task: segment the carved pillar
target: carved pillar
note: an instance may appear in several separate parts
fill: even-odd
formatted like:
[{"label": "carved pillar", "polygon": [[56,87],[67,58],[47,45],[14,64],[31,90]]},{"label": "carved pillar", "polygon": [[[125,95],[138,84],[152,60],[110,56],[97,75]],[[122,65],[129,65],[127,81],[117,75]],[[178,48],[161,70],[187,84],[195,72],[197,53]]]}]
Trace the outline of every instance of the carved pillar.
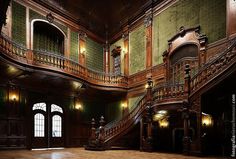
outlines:
[{"label": "carved pillar", "polygon": [[129,75],[129,34],[128,27],[127,27],[123,34],[124,44],[125,51],[124,54],[124,75],[127,76]]},{"label": "carved pillar", "polygon": [[104,70],[107,74],[108,73],[110,72],[110,51],[108,42],[106,39],[106,43],[104,47],[104,67],[105,65]]},{"label": "carved pillar", "polygon": [[185,69],[185,78],[184,89],[184,93],[185,93],[187,98],[185,99],[188,99],[183,102],[182,116],[184,124],[184,129],[183,146],[183,152],[185,155],[189,155],[190,148],[190,144],[189,129],[189,124],[190,110],[189,112],[190,106],[189,102],[190,88],[190,69],[191,71],[189,64],[186,64]]},{"label": "carved pillar", "polygon": [[206,35],[199,35],[198,39],[199,41],[200,46],[199,51],[199,67],[203,66],[206,62],[206,47],[207,39]]},{"label": "carved pillar", "polygon": [[191,102],[192,108],[196,114],[197,120],[197,127],[196,138],[194,138],[193,143],[193,147],[192,151],[194,151],[199,154],[203,153],[202,152],[202,134],[203,136],[202,131],[202,122],[201,105],[201,96],[198,94],[196,94],[193,99],[191,99],[192,101]]},{"label": "carved pillar", "polygon": [[[154,113],[152,106],[152,91],[153,83],[150,75],[148,78],[147,85],[147,98],[146,96],[147,102],[145,118],[145,125],[146,123],[145,127],[143,121],[141,126],[143,129],[141,131],[142,136],[141,140],[142,146],[141,150],[146,151],[152,151],[152,146],[153,142],[152,135],[152,117]],[[144,129],[146,129],[146,136],[144,135],[143,134]]]},{"label": "carved pillar", "polygon": [[104,122],[105,124],[104,118],[102,115],[99,122],[100,124],[99,130],[98,141],[101,147],[104,147],[105,135]]},{"label": "carved pillar", "polygon": [[79,34],[79,63],[83,66],[85,67],[86,65],[86,60],[85,62],[86,58],[85,60],[86,50],[86,37],[87,37],[86,33],[85,33],[82,31],[80,31]]},{"label": "carved pillar", "polygon": [[152,67],[152,21],[153,17],[152,12],[152,8],[146,12],[146,15],[144,20],[144,24],[146,28],[146,34],[145,32],[146,36],[146,69],[148,69]]},{"label": "carved pillar", "polygon": [[90,142],[92,143],[96,141],[96,131],[95,124],[95,120],[96,119],[92,118],[91,123],[91,129]]}]

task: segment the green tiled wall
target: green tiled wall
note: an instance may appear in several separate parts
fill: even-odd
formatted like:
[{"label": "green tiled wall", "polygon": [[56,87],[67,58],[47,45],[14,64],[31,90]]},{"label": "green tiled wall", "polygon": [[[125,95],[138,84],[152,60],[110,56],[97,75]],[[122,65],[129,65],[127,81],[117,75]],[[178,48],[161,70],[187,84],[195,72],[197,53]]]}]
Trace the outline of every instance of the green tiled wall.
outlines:
[{"label": "green tiled wall", "polygon": [[12,39],[19,44],[23,44],[21,45],[26,46],[26,7],[23,6],[19,4],[14,1],[12,3]]},{"label": "green tiled wall", "polygon": [[146,43],[145,36],[145,30],[144,25],[141,25],[130,33],[130,47],[129,66],[130,64],[129,69],[130,74],[132,74],[136,73],[145,69],[146,59],[146,54],[145,41]]},{"label": "green tiled wall", "polygon": [[78,62],[78,47],[79,49],[78,44],[78,33],[73,31],[71,31],[70,46],[70,58],[75,61]]},{"label": "green tiled wall", "polygon": [[[124,41],[125,40],[121,39],[117,41],[110,46],[110,51],[111,53],[109,54],[111,55],[110,59],[110,67],[111,73],[113,70],[113,56],[111,54],[112,54],[111,50],[112,51],[116,46],[121,46],[121,48],[124,48]],[[122,49],[121,54],[121,72],[123,75],[124,71],[124,53]]]},{"label": "green tiled wall", "polygon": [[96,42],[89,38],[87,38],[86,45],[86,63],[87,67],[97,71],[103,71],[103,46],[100,44]]},{"label": "green tiled wall", "polygon": [[226,1],[224,0],[199,0],[200,6],[200,21],[201,31],[205,34],[206,34],[208,38],[208,42],[211,43],[215,41],[225,37],[226,35]]},{"label": "green tiled wall", "polygon": [[38,27],[34,29],[34,50],[40,50],[47,51],[52,53],[59,54],[63,55],[64,53],[62,49],[61,48],[62,43],[63,43],[61,38],[60,38],[61,40],[58,40],[58,37],[54,35],[56,34],[51,34],[52,31],[49,31],[49,33],[44,30]]},{"label": "green tiled wall", "polygon": [[206,34],[208,38],[209,43],[213,42],[225,37],[226,33],[226,1],[222,0],[181,0],[175,4],[158,15],[154,17],[153,22],[153,65],[159,64],[163,62],[162,58],[162,54],[167,48],[167,41],[176,34],[181,26],[185,26],[185,28],[195,27],[200,25],[201,29],[201,33]]}]

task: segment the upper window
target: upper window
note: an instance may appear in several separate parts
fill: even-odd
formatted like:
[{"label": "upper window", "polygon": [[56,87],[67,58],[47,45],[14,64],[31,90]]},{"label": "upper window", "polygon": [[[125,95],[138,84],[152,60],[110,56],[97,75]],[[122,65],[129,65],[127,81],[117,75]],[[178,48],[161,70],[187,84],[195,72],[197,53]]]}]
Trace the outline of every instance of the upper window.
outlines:
[{"label": "upper window", "polygon": [[54,104],[52,104],[51,107],[51,112],[58,112],[63,113],[63,112],[62,108]]},{"label": "upper window", "polygon": [[46,103],[37,103],[33,105],[33,110],[38,110],[36,109],[41,110],[42,110],[46,112]]}]

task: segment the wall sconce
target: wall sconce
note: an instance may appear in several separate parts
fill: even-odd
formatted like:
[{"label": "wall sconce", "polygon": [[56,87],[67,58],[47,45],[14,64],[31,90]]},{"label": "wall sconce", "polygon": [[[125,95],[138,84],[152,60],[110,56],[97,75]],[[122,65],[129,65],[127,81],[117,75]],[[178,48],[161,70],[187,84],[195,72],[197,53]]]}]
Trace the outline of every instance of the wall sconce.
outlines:
[{"label": "wall sconce", "polygon": [[147,84],[145,86],[146,89],[154,87],[153,86],[153,82],[151,77],[148,77]]},{"label": "wall sconce", "polygon": [[17,89],[17,88],[13,86],[9,86],[9,100],[10,102],[14,102],[14,103],[18,101],[19,101],[19,89]]},{"label": "wall sconce", "polygon": [[125,48],[122,49],[124,54],[128,53],[127,52],[127,48],[123,47]]},{"label": "wall sconce", "polygon": [[162,128],[167,128],[169,126],[169,122],[166,118],[159,121],[159,126]]},{"label": "wall sconce", "polygon": [[11,95],[10,99],[15,102],[17,97],[16,96],[14,93],[13,95]]},{"label": "wall sconce", "polygon": [[123,102],[121,105],[122,109],[126,109],[128,107],[127,102]]},{"label": "wall sconce", "polygon": [[80,103],[76,103],[75,105],[75,109],[80,111],[84,109],[83,108],[81,104]]},{"label": "wall sconce", "polygon": [[213,120],[211,115],[207,114],[202,112],[202,126],[208,126],[206,127],[213,126]]},{"label": "wall sconce", "polygon": [[80,49],[80,53],[85,54],[86,50],[84,47],[81,47]]}]

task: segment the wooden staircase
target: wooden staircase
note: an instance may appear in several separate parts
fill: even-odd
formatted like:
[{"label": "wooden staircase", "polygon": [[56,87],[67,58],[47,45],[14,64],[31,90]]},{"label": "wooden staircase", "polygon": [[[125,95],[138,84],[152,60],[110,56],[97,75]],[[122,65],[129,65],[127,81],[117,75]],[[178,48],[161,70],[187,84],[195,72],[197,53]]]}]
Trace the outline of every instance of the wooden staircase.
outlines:
[{"label": "wooden staircase", "polygon": [[[222,75],[228,72],[236,71],[236,39],[231,39],[228,46],[222,53],[220,53],[213,59],[208,62],[201,68],[199,70],[197,74],[191,78],[190,83],[190,98],[199,92],[204,87],[208,85],[217,79],[222,80]],[[134,109],[128,114],[122,118],[118,120],[111,122],[104,126],[105,128],[105,141],[104,139],[105,144],[110,145],[114,141],[129,131],[134,125],[138,123],[144,114],[147,104],[147,95],[141,98]],[[184,84],[171,84],[173,85],[167,84],[158,85],[152,89],[152,103],[153,107],[157,107],[162,104],[167,104],[171,101],[172,103],[177,102],[182,102],[189,98],[185,91]]]}]

